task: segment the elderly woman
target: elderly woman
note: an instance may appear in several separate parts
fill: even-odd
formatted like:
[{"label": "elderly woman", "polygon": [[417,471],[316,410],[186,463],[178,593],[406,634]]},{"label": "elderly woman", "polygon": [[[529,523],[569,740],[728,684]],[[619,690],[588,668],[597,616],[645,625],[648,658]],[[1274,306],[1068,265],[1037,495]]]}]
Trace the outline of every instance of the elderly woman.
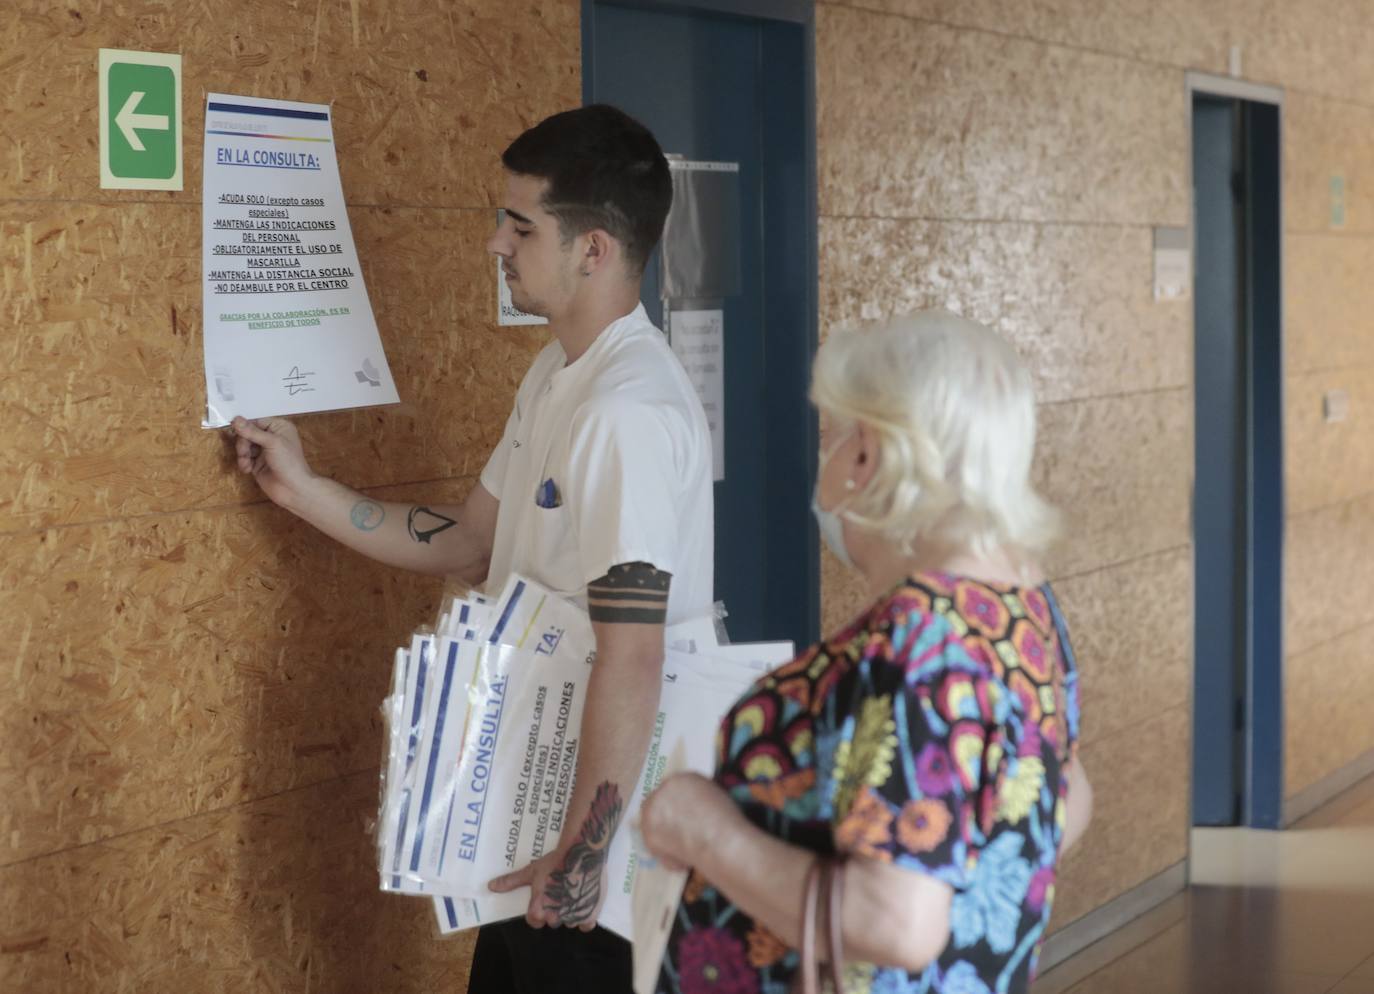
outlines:
[{"label": "elderly woman", "polygon": [[1071,651],[1037,560],[1054,532],[1055,515],[1030,486],[1036,413],[1030,378],[1011,347],[982,325],[945,313],[924,313],[858,332],[833,334],[815,356],[812,398],[820,412],[822,457],[813,505],[824,540],[839,560],[862,575],[871,603],[839,631],[758,682],[722,721],[715,781],[689,774],[668,779],[644,806],[640,825],[649,850],[668,865],[692,868],[658,980],[658,991],[676,994],[787,994],[797,976],[808,878],[816,861],[843,862],[845,883],[834,933],[826,921],[812,930],[820,961],[842,956],[846,992],[1028,992],[1051,909],[1058,857],[1087,827],[1092,795],[1075,753],[1078,698]]}]

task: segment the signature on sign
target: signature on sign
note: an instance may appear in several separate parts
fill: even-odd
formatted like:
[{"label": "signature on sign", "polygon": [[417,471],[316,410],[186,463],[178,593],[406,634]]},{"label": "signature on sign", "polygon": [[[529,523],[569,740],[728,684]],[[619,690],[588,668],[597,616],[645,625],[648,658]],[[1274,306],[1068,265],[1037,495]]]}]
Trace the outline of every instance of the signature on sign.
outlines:
[{"label": "signature on sign", "polygon": [[298,366],[293,366],[287,376],[282,379],[289,396],[295,396],[300,393],[311,392],[315,389],[309,382],[308,378],[314,376],[314,372],[301,372]]}]

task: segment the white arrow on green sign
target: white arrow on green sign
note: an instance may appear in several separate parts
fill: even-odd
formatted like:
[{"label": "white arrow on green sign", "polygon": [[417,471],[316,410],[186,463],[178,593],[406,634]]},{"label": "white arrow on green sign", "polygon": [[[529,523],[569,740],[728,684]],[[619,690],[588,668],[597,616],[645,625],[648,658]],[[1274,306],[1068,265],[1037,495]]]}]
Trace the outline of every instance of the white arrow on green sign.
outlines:
[{"label": "white arrow on green sign", "polygon": [[137,134],[137,129],[150,129],[164,131],[170,130],[169,116],[165,114],[143,114],[135,112],[147,93],[143,91],[133,90],[129,95],[120,111],[115,117],[115,123],[131,149],[137,152],[144,152],[148,150]]},{"label": "white arrow on green sign", "polygon": [[181,55],[102,49],[99,54],[100,171],[102,188],[182,190],[181,91]]}]

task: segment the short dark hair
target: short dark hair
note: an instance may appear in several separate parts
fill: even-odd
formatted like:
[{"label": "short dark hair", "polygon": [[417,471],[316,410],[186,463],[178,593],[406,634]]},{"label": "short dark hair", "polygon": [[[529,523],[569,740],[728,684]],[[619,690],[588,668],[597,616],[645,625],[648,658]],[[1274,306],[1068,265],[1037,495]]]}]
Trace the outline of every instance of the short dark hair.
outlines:
[{"label": "short dark hair", "polygon": [[628,265],[635,274],[641,273],[662,233],[672,199],[672,182],[668,163],[656,139],[646,127],[616,107],[598,104],[555,114],[521,134],[502,154],[503,165],[513,173],[545,179],[549,182],[543,207],[559,219],[560,231],[565,241],[600,227],[622,243]]}]

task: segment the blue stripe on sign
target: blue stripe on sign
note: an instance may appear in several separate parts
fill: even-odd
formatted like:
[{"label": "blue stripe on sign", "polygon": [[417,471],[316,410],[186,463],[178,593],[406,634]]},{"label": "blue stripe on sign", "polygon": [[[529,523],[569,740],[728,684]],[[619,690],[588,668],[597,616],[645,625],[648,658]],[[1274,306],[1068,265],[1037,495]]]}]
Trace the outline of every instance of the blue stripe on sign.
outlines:
[{"label": "blue stripe on sign", "polygon": [[[417,682],[410,722],[410,732],[408,740],[406,768],[402,779],[408,779],[410,766],[413,762],[418,736],[418,727],[420,722],[425,684],[433,645],[432,640],[421,640],[418,658],[412,661],[416,667]],[[403,857],[404,834],[412,792],[408,787],[401,791],[403,796],[398,822],[393,858],[393,888],[399,889],[401,882],[399,873]]]},{"label": "blue stripe on sign", "polygon": [[457,928],[457,921],[455,905],[451,898],[445,898],[444,903],[448,918],[449,928]]},{"label": "blue stripe on sign", "polygon": [[492,644],[498,644],[499,639],[510,619],[526,587],[524,581],[518,581],[513,595],[493,630],[488,641]]},{"label": "blue stripe on sign", "polygon": [[411,798],[410,791],[405,790],[399,814],[399,823],[393,857],[393,889],[399,889],[402,881],[399,872],[403,858],[404,829]]},{"label": "blue stripe on sign", "polygon": [[240,104],[216,103],[208,103],[208,110],[235,113],[243,113],[266,116],[306,120],[329,121],[327,112],[306,111],[301,110]]},{"label": "blue stripe on sign", "polygon": [[255,168],[264,168],[294,170],[313,171],[319,171],[321,167],[315,166],[294,166],[272,165],[253,163],[231,162],[216,162],[215,166],[229,166]]},{"label": "blue stripe on sign", "polygon": [[437,745],[441,742],[446,718],[449,694],[451,687],[458,646],[455,642],[450,646],[436,719],[431,750],[421,802],[416,836],[413,846],[410,870],[417,873],[420,860],[426,820],[432,795],[439,751]]},{"label": "blue stripe on sign", "polygon": [[445,827],[439,859],[439,867],[442,872],[447,846],[451,831],[453,812],[453,804],[457,791],[457,783],[455,782],[449,797],[448,802],[449,806],[448,813],[445,819]]},{"label": "blue stripe on sign", "polygon": [[417,678],[417,686],[411,715],[407,757],[408,765],[413,761],[418,740],[427,672],[431,661],[431,652],[434,644],[432,640],[424,640],[421,644],[421,648]]},{"label": "blue stripe on sign", "polygon": [[[504,715],[504,709],[507,699],[505,695],[507,690],[503,687],[500,707],[496,713],[496,724],[492,734],[493,743],[498,742],[500,730]],[[480,839],[481,828],[484,820],[486,799],[485,794],[482,799],[474,834]],[[441,870],[444,865],[444,853],[441,849],[440,864]],[[469,862],[475,862],[475,851]],[[450,822],[453,813],[450,808]],[[445,848],[447,841],[447,831],[445,837]],[[496,751],[493,747],[493,760]],[[455,796],[457,787],[455,782]]]}]

